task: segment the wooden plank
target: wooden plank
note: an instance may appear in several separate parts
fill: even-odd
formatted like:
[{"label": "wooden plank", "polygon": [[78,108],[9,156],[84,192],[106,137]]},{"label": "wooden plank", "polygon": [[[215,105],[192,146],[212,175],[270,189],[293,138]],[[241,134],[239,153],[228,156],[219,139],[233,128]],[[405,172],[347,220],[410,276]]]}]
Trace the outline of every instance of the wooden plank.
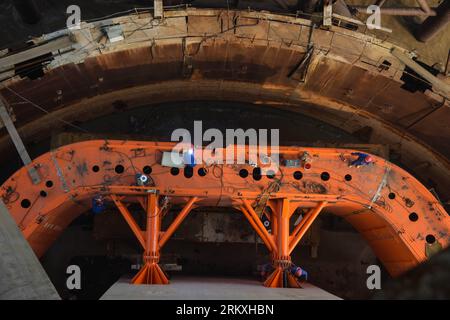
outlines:
[{"label": "wooden plank", "polygon": [[27,50],[0,58],[0,69],[9,66],[15,65],[29,60],[64,48],[70,47],[73,44],[69,37],[61,37],[49,42],[39,46],[33,47]]},{"label": "wooden plank", "polygon": [[28,153],[23,143],[22,139],[21,139],[9,114],[4,103],[0,97],[0,117],[10,136],[15,146],[24,165],[28,167],[28,172],[33,183],[34,184],[38,184],[41,180],[37,171],[34,167],[29,165],[32,163],[31,158]]}]

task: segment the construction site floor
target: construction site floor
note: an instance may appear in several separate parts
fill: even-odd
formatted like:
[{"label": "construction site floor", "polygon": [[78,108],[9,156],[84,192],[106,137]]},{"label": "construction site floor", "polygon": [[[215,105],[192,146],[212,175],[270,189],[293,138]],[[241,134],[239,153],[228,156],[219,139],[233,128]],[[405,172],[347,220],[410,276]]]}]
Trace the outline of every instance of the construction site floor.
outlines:
[{"label": "construction site floor", "polygon": [[134,300],[243,300],[247,299],[252,300],[336,300],[340,298],[306,282],[301,289],[285,288],[266,288],[260,282],[255,280],[228,278],[181,277],[174,277],[171,281],[169,285],[131,285],[129,278],[123,278],[118,281],[102,296],[101,300],[113,300],[117,299]]}]

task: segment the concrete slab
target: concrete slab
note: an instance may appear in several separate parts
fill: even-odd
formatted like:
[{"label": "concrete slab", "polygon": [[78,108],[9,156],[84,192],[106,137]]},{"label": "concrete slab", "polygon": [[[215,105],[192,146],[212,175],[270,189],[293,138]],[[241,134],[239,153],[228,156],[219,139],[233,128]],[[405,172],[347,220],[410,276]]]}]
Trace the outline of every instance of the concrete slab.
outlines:
[{"label": "concrete slab", "polygon": [[259,281],[245,279],[225,278],[179,277],[172,278],[170,285],[132,285],[129,283],[130,279],[122,278],[117,282],[102,296],[101,300],[116,300],[120,299],[131,300],[257,300],[339,300],[340,298],[325,291],[311,284],[307,283],[301,289],[285,288],[266,288]]},{"label": "concrete slab", "polygon": [[23,236],[2,200],[0,200],[0,300],[58,300],[60,298],[57,292],[28,243]]}]

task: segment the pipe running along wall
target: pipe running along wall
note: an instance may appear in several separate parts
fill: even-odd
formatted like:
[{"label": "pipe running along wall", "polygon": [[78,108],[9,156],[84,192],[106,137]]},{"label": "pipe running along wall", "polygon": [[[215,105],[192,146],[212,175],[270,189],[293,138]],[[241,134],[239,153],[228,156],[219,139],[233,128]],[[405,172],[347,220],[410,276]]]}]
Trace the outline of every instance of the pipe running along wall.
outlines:
[{"label": "pipe running along wall", "polygon": [[[261,176],[248,164],[239,165],[199,164],[195,166],[193,172],[179,171],[160,165],[162,152],[172,150],[174,144],[168,143],[124,141],[89,141],[64,146],[38,157],[32,164],[39,172],[42,182],[36,186],[32,184],[26,168],[20,169],[2,185],[0,195],[26,238],[37,255],[41,257],[64,230],[79,214],[90,210],[92,197],[102,195],[112,203],[118,201],[139,202],[140,197],[147,197],[150,190],[156,191],[174,205],[191,205],[182,212],[178,225],[192,207],[207,206],[237,207],[247,218],[253,216],[262,194],[269,195],[266,207],[270,207],[272,212],[281,212],[272,222],[280,224],[280,217],[290,215],[297,208],[305,209],[314,218],[321,210],[342,217],[359,231],[391,274],[397,276],[425,260],[433,253],[448,246],[450,239],[450,218],[445,210],[427,189],[412,176],[392,163],[375,156],[375,164],[358,168],[348,166],[353,150],[291,147],[280,147],[279,154],[282,163],[287,159],[298,159],[307,151],[313,159],[311,169],[281,166],[275,177]],[[287,238],[277,244],[277,236],[258,229],[258,221],[249,219],[252,225],[268,246],[269,250],[283,250],[289,256],[302,234],[296,230]],[[149,171],[155,186],[140,187],[136,185],[135,174]],[[145,240],[135,227],[141,243],[145,248]],[[287,233],[290,225],[281,226]],[[246,147],[235,146],[236,150]]]}]

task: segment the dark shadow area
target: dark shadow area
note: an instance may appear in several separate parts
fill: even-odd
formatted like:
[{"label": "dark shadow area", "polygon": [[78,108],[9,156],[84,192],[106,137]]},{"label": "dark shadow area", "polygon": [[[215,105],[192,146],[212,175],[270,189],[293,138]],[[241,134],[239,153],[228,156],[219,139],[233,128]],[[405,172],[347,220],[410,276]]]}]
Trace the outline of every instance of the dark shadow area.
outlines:
[{"label": "dark shadow area", "polygon": [[374,299],[384,299],[419,300],[433,300],[437,299],[442,300],[446,300],[450,299],[450,250],[447,249],[431,257],[429,261],[408,272],[399,278],[388,281],[381,291],[374,295]]}]

